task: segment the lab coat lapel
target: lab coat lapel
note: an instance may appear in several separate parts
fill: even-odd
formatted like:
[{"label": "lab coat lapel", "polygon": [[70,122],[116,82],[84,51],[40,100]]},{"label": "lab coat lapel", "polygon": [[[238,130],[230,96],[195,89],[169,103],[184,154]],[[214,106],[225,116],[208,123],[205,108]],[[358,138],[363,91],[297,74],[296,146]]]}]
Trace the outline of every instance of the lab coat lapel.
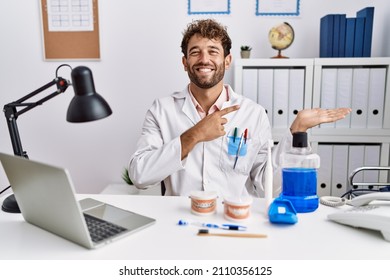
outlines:
[{"label": "lab coat lapel", "polygon": [[[229,100],[223,104],[222,109],[236,105],[237,105],[241,104],[242,100],[242,96],[235,93],[230,86],[225,86],[229,96]],[[229,129],[229,128],[234,117],[238,111],[227,114],[227,115],[224,116],[228,121],[226,126],[225,127]]]},{"label": "lab coat lapel", "polygon": [[200,117],[195,107],[187,90],[186,93],[185,95],[184,93],[184,101],[182,109],[183,113],[190,119],[193,124],[195,124],[199,122],[200,121]]}]

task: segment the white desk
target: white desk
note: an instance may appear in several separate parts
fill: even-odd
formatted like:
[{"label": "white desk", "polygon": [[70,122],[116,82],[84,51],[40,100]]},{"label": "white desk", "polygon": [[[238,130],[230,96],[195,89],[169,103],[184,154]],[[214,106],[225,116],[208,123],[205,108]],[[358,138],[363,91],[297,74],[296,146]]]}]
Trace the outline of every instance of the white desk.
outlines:
[{"label": "white desk", "polygon": [[[79,198],[92,197],[154,218],[158,221],[154,225],[118,241],[96,250],[88,250],[25,222],[20,214],[0,213],[1,234],[0,243],[0,259],[55,259],[59,260],[86,259],[108,259],[169,260],[236,259],[301,260],[307,259],[322,260],[347,259],[390,259],[390,242],[386,242],[379,232],[353,228],[331,222],[326,219],[327,214],[338,210],[320,205],[316,212],[298,215],[298,223],[294,225],[272,225],[262,212],[265,202],[261,199],[255,199],[252,206],[252,214],[245,224],[248,226],[248,232],[266,233],[269,237],[262,239],[219,237],[203,237],[195,235],[199,228],[192,226],[182,227],[175,224],[180,219],[189,219],[209,222],[222,223],[226,222],[222,215],[223,205],[219,201],[217,214],[211,217],[199,217],[190,213],[190,200],[186,197],[174,197],[118,195],[79,195]],[[0,203],[5,198],[1,196]]]}]

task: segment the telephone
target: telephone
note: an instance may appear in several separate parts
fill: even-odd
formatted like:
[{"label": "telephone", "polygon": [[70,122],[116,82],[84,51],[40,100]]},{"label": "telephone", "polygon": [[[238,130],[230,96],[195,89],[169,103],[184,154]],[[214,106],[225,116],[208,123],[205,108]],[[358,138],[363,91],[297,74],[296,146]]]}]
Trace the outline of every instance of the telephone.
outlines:
[{"label": "telephone", "polygon": [[348,201],[347,200],[347,204],[351,205],[356,207],[366,205],[373,201],[377,200],[380,201],[390,201],[390,192],[373,192],[375,193],[371,193],[358,196]]},{"label": "telephone", "polygon": [[381,232],[385,240],[390,242],[390,192],[377,192],[363,195],[353,198],[345,203],[353,207],[346,210],[342,210],[328,215],[328,219],[338,223],[360,228],[364,228],[368,229],[377,230]]}]

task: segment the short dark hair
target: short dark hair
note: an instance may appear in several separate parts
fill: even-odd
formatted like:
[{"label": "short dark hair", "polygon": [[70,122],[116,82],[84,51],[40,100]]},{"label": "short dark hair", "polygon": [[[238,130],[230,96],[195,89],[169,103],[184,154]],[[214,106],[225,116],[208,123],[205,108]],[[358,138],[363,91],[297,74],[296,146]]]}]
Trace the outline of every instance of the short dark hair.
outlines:
[{"label": "short dark hair", "polygon": [[220,40],[223,47],[224,53],[224,57],[230,54],[230,51],[232,43],[230,38],[227,32],[227,28],[219,23],[212,19],[204,19],[200,20],[196,20],[189,24],[188,24],[187,28],[183,33],[183,38],[181,44],[181,50],[185,57],[187,57],[188,43],[191,38],[196,34],[198,34],[205,38],[212,39],[216,39]]}]

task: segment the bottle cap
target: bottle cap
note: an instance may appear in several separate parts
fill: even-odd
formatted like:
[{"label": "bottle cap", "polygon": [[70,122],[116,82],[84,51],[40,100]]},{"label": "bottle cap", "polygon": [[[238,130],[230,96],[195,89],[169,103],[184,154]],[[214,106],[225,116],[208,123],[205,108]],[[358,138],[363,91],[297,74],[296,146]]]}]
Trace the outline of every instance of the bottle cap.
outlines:
[{"label": "bottle cap", "polygon": [[293,144],[292,142],[293,147],[308,147],[307,134],[306,132],[297,132],[293,133]]}]

